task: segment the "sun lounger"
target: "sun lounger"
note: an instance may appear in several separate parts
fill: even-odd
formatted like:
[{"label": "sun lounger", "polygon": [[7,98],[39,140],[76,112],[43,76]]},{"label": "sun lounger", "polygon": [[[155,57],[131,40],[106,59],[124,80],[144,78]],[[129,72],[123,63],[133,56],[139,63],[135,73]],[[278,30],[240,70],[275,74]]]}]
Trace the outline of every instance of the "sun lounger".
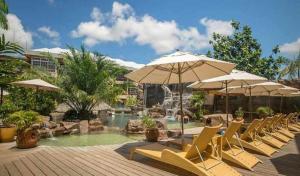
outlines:
[{"label": "sun lounger", "polygon": [[[222,159],[224,159],[236,164],[242,167],[250,170],[253,171],[253,167],[260,162],[261,163],[263,162],[262,161],[258,159],[258,158],[244,150],[243,146],[241,144],[237,145],[231,144],[230,142],[233,136],[234,136],[238,139],[239,137],[237,133],[243,123],[243,119],[242,121],[232,121],[222,137]],[[194,141],[191,139],[185,139],[185,144],[191,143]],[[173,143],[177,143],[176,144],[180,143],[180,139],[173,141],[170,142]],[[194,138],[197,138],[198,135],[195,135]]]},{"label": "sun lounger", "polygon": [[282,116],[281,115],[278,115],[274,116],[271,122],[267,125],[265,129],[268,134],[277,139],[280,141],[281,141],[285,143],[289,142],[292,138],[289,137],[277,131],[276,128],[278,124],[278,123],[282,118]]},{"label": "sun lounger", "polygon": [[295,116],[299,115],[296,113],[291,113],[291,114],[288,118],[287,125],[289,130],[290,130],[297,133],[300,132],[300,127],[299,129],[298,122],[296,125],[295,120]]},{"label": "sun lounger", "polygon": [[[134,159],[133,158],[134,153],[136,153],[153,159],[159,161],[187,170],[198,175],[209,176],[227,176],[241,175],[241,174],[221,160],[221,149],[222,141],[220,137],[217,141],[217,144],[211,140],[215,135],[221,126],[222,125],[214,127],[205,127],[199,135],[194,141],[192,145],[188,145],[185,150],[180,150],[169,147],[156,143],[140,147],[133,148],[131,151],[130,159]],[[208,147],[210,142],[213,144]]]},{"label": "sun lounger", "polygon": [[282,142],[275,138],[271,135],[268,133],[267,129],[270,124],[272,124],[273,120],[274,119],[270,117],[266,117],[259,126],[256,131],[258,135],[257,138],[258,138],[263,142],[271,146],[279,149],[283,147],[286,144]]},{"label": "sun lounger", "polygon": [[286,115],[282,114],[278,119],[275,125],[274,124],[274,129],[278,132],[292,139],[296,136],[291,132],[288,129],[287,125],[285,125],[286,123],[284,122],[288,119],[285,118],[289,115]]},{"label": "sun lounger", "polygon": [[277,150],[270,146],[264,143],[260,140],[257,137],[256,128],[262,123],[262,119],[254,119],[250,125],[248,127],[245,132],[240,135],[240,140],[235,137],[232,138],[230,142],[236,145],[240,145],[240,142],[243,147],[257,152],[264,155],[271,157],[271,155],[278,151]]}]

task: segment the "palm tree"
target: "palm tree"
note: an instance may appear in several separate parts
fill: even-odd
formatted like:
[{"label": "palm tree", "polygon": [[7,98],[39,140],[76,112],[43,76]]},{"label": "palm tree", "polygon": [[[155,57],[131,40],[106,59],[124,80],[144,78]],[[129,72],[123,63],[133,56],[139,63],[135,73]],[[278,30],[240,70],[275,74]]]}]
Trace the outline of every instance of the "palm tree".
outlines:
[{"label": "palm tree", "polygon": [[0,55],[18,54],[24,55],[24,51],[22,47],[16,43],[15,43],[8,41],[5,40],[5,36],[6,35],[2,34],[2,38],[0,35]]},{"label": "palm tree", "polygon": [[7,31],[8,27],[8,22],[6,16],[8,13],[8,6],[5,0],[0,0],[0,28],[6,29]]},{"label": "palm tree", "polygon": [[293,60],[287,60],[286,65],[286,67],[284,67],[280,74],[280,78],[285,77],[283,76],[288,76],[290,80],[291,78],[292,80],[296,78],[296,79],[300,79],[300,50],[298,56],[298,57]]}]

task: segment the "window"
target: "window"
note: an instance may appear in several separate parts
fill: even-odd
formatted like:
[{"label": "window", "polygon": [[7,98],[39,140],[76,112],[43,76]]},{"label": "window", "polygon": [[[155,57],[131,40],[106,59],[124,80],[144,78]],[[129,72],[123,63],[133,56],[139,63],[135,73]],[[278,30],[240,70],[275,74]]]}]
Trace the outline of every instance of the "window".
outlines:
[{"label": "window", "polygon": [[31,65],[36,68],[41,68],[53,73],[57,72],[56,71],[56,68],[54,62],[50,61],[49,59],[43,58],[33,57],[31,60]]}]

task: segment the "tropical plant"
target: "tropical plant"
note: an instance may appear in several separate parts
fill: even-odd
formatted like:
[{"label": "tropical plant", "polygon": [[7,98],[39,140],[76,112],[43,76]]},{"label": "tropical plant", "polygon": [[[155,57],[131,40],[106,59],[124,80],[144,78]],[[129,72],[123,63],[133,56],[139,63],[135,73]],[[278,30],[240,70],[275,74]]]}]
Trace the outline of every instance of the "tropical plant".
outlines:
[{"label": "tropical plant", "polygon": [[28,63],[18,59],[5,59],[7,60],[0,61],[0,93],[1,95],[0,100],[0,104],[4,103],[3,102],[3,91],[9,87],[9,83],[10,83],[18,79],[18,77],[31,67],[30,66]]},{"label": "tropical plant", "polygon": [[204,113],[203,105],[205,101],[205,93],[203,92],[194,92],[190,100],[191,102],[192,107],[196,109],[196,114],[195,112],[196,118],[197,119],[199,119],[203,117]]},{"label": "tropical plant", "polygon": [[64,58],[64,63],[63,67],[58,66],[58,83],[63,90],[62,95],[66,104],[76,111],[79,117],[87,118],[86,115],[91,114],[93,107],[102,101],[112,104],[117,101],[117,97],[123,91],[115,82],[116,77],[121,73],[122,68],[114,63],[108,60],[102,55],[98,53],[91,53],[87,51],[83,46],[80,51],[74,49],[70,47],[70,53],[67,53]]},{"label": "tropical plant", "polygon": [[17,128],[17,130],[21,131],[31,127],[33,124],[41,122],[41,119],[38,113],[33,111],[18,111],[12,114],[7,118],[7,122],[9,122],[11,124],[15,124]]},{"label": "tropical plant", "polygon": [[279,56],[275,58],[275,55],[279,53],[279,46],[274,47],[270,56],[266,57],[262,57],[262,52],[261,45],[252,35],[252,29],[248,26],[244,26],[241,28],[239,22],[233,21],[232,26],[235,32],[230,36],[226,36],[214,33],[210,44],[212,44],[213,50],[208,52],[207,55],[213,57],[217,59],[228,61],[237,64],[236,68],[245,71],[265,77],[269,79],[275,79],[280,71],[281,63],[282,65],[285,57]]},{"label": "tropical plant", "polygon": [[13,103],[9,102],[7,102],[3,103],[0,107],[0,118],[2,122],[2,123],[5,127],[9,127],[10,125],[7,121],[7,119],[11,113],[12,113],[18,110],[18,109]]},{"label": "tropical plant", "polygon": [[264,118],[273,114],[273,110],[271,108],[267,107],[260,106],[262,107],[258,107],[256,110],[256,112],[260,118]]},{"label": "tropical plant", "polygon": [[6,16],[7,15],[9,11],[8,10],[8,6],[5,0],[0,0],[0,27],[7,30],[8,28],[8,22]]},{"label": "tropical plant", "polygon": [[281,70],[280,74],[280,78],[287,76],[288,76],[288,78],[292,80],[296,78],[299,79],[300,79],[300,50],[298,56],[298,57],[293,60],[286,60],[285,65],[285,67]]},{"label": "tropical plant", "polygon": [[127,107],[134,106],[138,105],[137,104],[137,100],[136,96],[129,96],[125,104]]},{"label": "tropical plant", "polygon": [[3,33],[1,37],[0,35],[0,55],[18,54],[23,55],[24,53],[24,49],[18,44],[13,42],[7,41],[5,40],[5,36]]},{"label": "tropical plant", "polygon": [[244,112],[242,107],[239,107],[235,112],[235,116],[238,117],[244,117]]},{"label": "tropical plant", "polygon": [[155,128],[156,126],[156,122],[152,119],[154,118],[149,117],[151,116],[146,115],[144,117],[143,115],[142,122],[146,128],[151,129],[151,128]]}]

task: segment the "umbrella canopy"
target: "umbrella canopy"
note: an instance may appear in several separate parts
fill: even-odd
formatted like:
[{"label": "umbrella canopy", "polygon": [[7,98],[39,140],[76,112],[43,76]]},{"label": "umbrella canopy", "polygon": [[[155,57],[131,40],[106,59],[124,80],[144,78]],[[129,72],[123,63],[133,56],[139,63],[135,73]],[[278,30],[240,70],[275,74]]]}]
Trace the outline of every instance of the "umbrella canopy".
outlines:
[{"label": "umbrella canopy", "polygon": [[224,75],[229,74],[235,66],[235,64],[210,58],[204,55],[194,55],[188,52],[177,51],[177,52],[167,55],[161,57],[156,59],[140,69],[134,71],[126,75],[127,78],[139,83],[158,84],[180,84],[181,88],[179,93],[180,99],[181,123],[182,133],[184,133],[183,124],[183,116],[182,97],[183,87],[182,83],[189,83],[202,80]]},{"label": "umbrella canopy", "polygon": [[264,82],[268,81],[267,80],[266,78],[262,77],[243,71],[238,70],[234,70],[228,75],[226,75],[213,78],[201,81],[198,81],[188,86],[195,89],[218,89],[225,88],[226,98],[226,108],[227,126],[228,126],[228,99],[228,94],[227,90],[228,86],[240,86],[254,84]]},{"label": "umbrella canopy", "polygon": [[190,85],[188,86],[195,89],[220,89],[225,88],[226,84],[226,82],[228,87],[238,86],[255,84],[265,82],[267,81],[267,78],[266,78],[249,73],[244,71],[236,70],[234,69],[230,74],[213,78],[204,80],[202,81],[197,81]]},{"label": "umbrella canopy", "polygon": [[[254,92],[253,91],[252,96],[288,96],[293,94],[291,93],[295,93],[299,91],[299,89],[283,85],[285,87],[274,90],[270,91],[270,94],[268,91],[260,92]],[[244,94],[247,96],[249,96],[249,93]]]},{"label": "umbrella canopy", "polygon": [[[241,94],[248,95],[246,94],[252,95],[256,94],[265,93],[263,92],[269,93],[278,89],[283,88],[285,86],[279,83],[271,82],[264,82],[262,83],[255,84],[244,86],[238,86],[228,87],[228,93],[231,94]],[[218,92],[222,93],[225,93],[226,91],[227,90],[223,89]]]},{"label": "umbrella canopy", "polygon": [[58,91],[59,89],[59,88],[47,82],[40,79],[34,79],[30,80],[20,81],[13,82],[10,84],[17,86],[26,88],[30,88],[38,90],[54,91]]},{"label": "umbrella canopy", "polygon": [[[230,73],[235,66],[235,64],[223,61],[210,58],[204,55],[194,55],[188,52],[177,51],[177,52],[167,55],[161,57],[156,59],[140,69],[134,71],[126,75],[126,77],[134,81],[139,83],[158,84],[169,84],[190,83],[228,74]],[[181,77],[181,81],[179,81],[179,74]]]}]

